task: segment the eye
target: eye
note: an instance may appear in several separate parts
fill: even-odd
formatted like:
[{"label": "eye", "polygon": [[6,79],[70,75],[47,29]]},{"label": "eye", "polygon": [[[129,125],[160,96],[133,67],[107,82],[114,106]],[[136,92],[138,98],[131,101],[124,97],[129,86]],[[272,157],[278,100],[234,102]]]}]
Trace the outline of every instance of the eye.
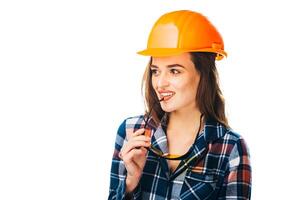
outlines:
[{"label": "eye", "polygon": [[150,69],[152,75],[157,75],[158,74],[158,70],[156,69]]},{"label": "eye", "polygon": [[175,69],[171,69],[170,71],[174,74],[179,74],[181,72],[179,70]]}]

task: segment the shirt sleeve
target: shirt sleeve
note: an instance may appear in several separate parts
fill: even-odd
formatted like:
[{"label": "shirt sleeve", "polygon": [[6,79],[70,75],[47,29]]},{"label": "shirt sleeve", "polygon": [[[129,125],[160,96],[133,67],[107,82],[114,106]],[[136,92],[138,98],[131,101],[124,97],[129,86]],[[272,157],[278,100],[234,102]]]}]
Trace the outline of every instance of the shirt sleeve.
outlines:
[{"label": "shirt sleeve", "polygon": [[140,199],[141,190],[139,185],[130,196],[129,199],[127,194],[125,197],[126,185],[126,176],[127,174],[126,169],[123,162],[119,157],[119,153],[124,143],[126,136],[126,120],[124,120],[121,124],[118,129],[117,134],[115,141],[115,146],[111,165],[110,182],[109,195],[108,199],[111,200],[115,200]]},{"label": "shirt sleeve", "polygon": [[250,158],[249,151],[244,140],[240,138],[235,145],[231,152],[229,159],[229,166],[222,185],[221,187],[220,194],[218,198],[220,200],[249,200],[251,197],[251,171]]}]

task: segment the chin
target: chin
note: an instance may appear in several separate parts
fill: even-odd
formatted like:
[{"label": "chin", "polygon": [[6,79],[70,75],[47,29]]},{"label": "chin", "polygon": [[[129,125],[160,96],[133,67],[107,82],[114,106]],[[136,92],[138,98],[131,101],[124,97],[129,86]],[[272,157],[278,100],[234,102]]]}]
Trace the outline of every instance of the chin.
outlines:
[{"label": "chin", "polygon": [[161,105],[162,110],[165,112],[169,112],[169,113],[174,111],[177,109],[175,107],[171,106]]},{"label": "chin", "polygon": [[174,111],[174,109],[166,109],[162,108],[163,111],[169,113]]}]

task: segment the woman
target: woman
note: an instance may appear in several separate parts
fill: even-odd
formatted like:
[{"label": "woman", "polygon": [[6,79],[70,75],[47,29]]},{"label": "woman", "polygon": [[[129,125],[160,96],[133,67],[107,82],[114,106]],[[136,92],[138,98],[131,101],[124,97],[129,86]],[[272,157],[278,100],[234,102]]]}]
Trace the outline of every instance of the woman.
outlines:
[{"label": "woman", "polygon": [[153,27],[148,40],[147,49],[138,53],[150,56],[150,61],[145,71],[143,82],[143,86],[147,108],[146,114],[125,119],[118,130],[112,163],[109,199],[189,199],[250,199],[251,189],[251,169],[247,147],[243,138],[229,127],[225,113],[224,101],[218,83],[218,76],[214,60],[221,60],[226,54],[221,36],[208,19],[199,13],[185,10],[169,12],[160,17]]}]

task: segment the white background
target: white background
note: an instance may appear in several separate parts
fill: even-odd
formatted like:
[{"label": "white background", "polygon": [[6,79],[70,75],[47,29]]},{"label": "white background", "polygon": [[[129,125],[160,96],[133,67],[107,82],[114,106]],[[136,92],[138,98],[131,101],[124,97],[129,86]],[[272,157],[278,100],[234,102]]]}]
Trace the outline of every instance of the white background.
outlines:
[{"label": "white background", "polygon": [[299,34],[299,20],[300,16],[296,2],[289,1],[191,0],[177,0],[95,1],[85,0],[17,1],[11,0],[0,2],[0,200],[19,200],[23,199],[40,200],[59,200],[72,199],[91,200],[108,199],[110,165],[117,128],[124,118],[143,113],[143,101],[140,89],[142,74],[149,58],[137,55],[136,51],[143,49],[146,45],[148,34],[155,20],[165,12],[180,9],[191,9],[205,14],[215,25],[223,36],[229,57],[218,63],[218,67],[230,125],[245,138],[250,149],[253,172],[253,182],[252,199],[298,199],[299,173],[299,105]]}]

